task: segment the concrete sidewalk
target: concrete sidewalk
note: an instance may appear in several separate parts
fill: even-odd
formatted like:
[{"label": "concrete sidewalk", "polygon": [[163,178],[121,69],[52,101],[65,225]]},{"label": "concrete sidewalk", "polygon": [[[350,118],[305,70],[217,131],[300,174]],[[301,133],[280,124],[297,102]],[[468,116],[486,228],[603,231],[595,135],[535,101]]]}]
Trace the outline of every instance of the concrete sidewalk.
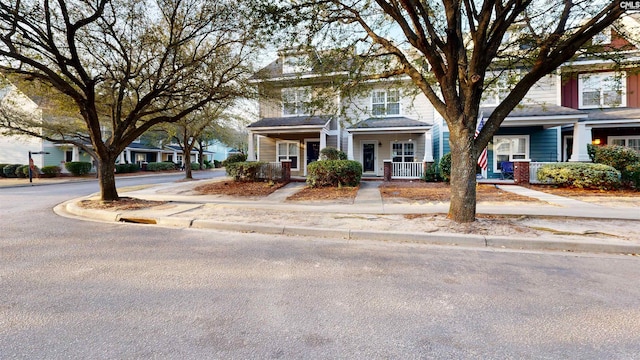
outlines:
[{"label": "concrete sidewalk", "polygon": [[[78,198],[56,207],[58,213],[105,221],[133,222],[185,228],[202,228],[219,230],[339,238],[354,240],[360,239],[505,248],[640,254],[640,237],[633,242],[626,239],[600,239],[585,232],[585,236],[579,239],[556,237],[541,238],[451,233],[410,231],[402,222],[403,215],[446,214],[448,210],[448,203],[385,203],[379,191],[380,182],[363,181],[353,204],[343,204],[327,201],[306,203],[286,201],[289,196],[303,187],[305,183],[291,183],[264,198],[248,200],[212,195],[196,195],[190,190],[200,182],[165,184],[135,191],[122,190],[120,195],[143,199],[169,202],[168,206],[160,206],[148,209],[124,211],[92,210],[78,206]],[[607,207],[552,195],[513,185],[500,185],[500,189],[541,200],[547,203],[529,206],[501,204],[478,204],[477,214],[505,215],[515,217],[559,217],[563,221],[591,221],[597,219],[640,221],[640,211],[636,209]],[[394,221],[392,230],[381,231],[372,226],[381,221]],[[341,226],[333,224],[348,218],[352,222]],[[287,214],[287,219],[276,220],[280,214]],[[303,226],[309,222],[314,226]]]}]

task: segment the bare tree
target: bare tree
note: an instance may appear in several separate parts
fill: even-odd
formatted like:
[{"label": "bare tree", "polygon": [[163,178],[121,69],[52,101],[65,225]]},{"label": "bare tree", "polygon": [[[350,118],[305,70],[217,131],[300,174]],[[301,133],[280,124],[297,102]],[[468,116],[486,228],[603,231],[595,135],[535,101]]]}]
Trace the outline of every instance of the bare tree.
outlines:
[{"label": "bare tree", "polygon": [[[314,38],[304,41],[322,46],[348,45],[360,50],[364,58],[375,60],[377,77],[383,78],[402,76],[410,78],[414,85],[424,94],[447,123],[450,133],[450,145],[452,156],[450,218],[458,222],[471,222],[475,220],[476,208],[476,161],[506,117],[518,104],[537,81],[549,74],[584,48],[592,37],[611,25],[624,13],[619,0],[607,1],[482,0],[322,0],[295,3],[285,8],[269,3],[264,8],[275,16],[271,19],[289,26],[293,23],[297,33],[301,26],[307,26]],[[493,79],[490,75],[492,68],[507,68],[516,66],[523,68],[521,75],[513,84],[511,91],[493,111],[478,136],[474,138],[481,100],[484,92]]]},{"label": "bare tree", "polygon": [[[27,80],[35,81],[55,89],[73,102],[83,122],[90,146],[85,146],[99,162],[99,175],[102,200],[118,200],[114,174],[116,159],[126,146],[155,125],[165,122],[175,122],[213,102],[245,94],[244,81],[251,72],[247,65],[256,36],[251,32],[255,27],[242,3],[234,1],[178,0],[59,0],[25,1],[0,2],[0,70]],[[48,136],[53,141],[71,141],[57,136]],[[28,127],[14,123],[15,131]]]}]

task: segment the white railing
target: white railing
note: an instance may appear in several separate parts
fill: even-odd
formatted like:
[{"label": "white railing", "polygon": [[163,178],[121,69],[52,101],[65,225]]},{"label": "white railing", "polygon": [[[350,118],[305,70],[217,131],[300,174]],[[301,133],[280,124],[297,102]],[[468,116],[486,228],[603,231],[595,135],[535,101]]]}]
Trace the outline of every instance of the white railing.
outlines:
[{"label": "white railing", "polygon": [[544,183],[546,182],[539,181],[537,178],[537,172],[543,165],[548,164],[550,163],[548,162],[530,162],[529,172],[530,178],[529,182],[532,184],[539,184]]},{"label": "white railing", "polygon": [[423,162],[392,162],[392,178],[403,179],[415,179],[423,177]]}]

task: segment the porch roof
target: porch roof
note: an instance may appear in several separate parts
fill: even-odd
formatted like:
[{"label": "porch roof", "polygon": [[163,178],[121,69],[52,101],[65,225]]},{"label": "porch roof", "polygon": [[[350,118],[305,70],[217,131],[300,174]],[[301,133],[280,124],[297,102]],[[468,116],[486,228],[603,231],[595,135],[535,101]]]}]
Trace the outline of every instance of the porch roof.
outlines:
[{"label": "porch roof", "polygon": [[[507,116],[501,126],[505,127],[534,126],[553,127],[571,124],[586,119],[588,115],[585,111],[551,104],[533,104],[529,105],[519,105]],[[479,109],[484,119],[487,119],[494,111],[496,107],[483,107]]]},{"label": "porch roof", "polygon": [[640,126],[640,108],[610,108],[608,109],[595,109],[583,110],[588,114],[588,118],[584,122],[589,125],[598,127],[599,125],[604,126],[627,127],[631,126],[635,127]]},{"label": "porch roof", "polygon": [[252,132],[269,132],[273,131],[282,132],[296,132],[314,130],[319,131],[327,127],[333,116],[323,115],[317,116],[303,116],[281,117],[264,118],[247,126]]},{"label": "porch roof", "polygon": [[424,131],[430,129],[432,125],[421,121],[403,117],[392,117],[388,118],[369,118],[361,121],[346,129],[349,132],[397,132],[420,131]]}]

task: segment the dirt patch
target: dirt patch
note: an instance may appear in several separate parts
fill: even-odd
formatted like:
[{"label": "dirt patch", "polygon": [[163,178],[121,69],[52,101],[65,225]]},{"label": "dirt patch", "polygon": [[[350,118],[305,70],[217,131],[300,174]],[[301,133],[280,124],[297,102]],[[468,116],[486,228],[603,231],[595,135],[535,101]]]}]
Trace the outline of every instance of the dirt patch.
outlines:
[{"label": "dirt patch", "polygon": [[[446,202],[450,201],[450,185],[446,183],[408,182],[386,182],[379,187],[384,200],[401,199],[405,199],[414,201],[437,202]],[[486,184],[477,185],[477,193],[476,197],[478,202],[531,202],[544,203],[536,199],[501,190],[494,185]]]},{"label": "dirt patch", "polygon": [[286,185],[286,183],[264,182],[238,182],[229,180],[231,181],[219,181],[201,185],[194,188],[197,193],[203,195],[222,195],[244,197],[261,197],[269,195],[278,189]]},{"label": "dirt patch", "polygon": [[88,200],[84,200],[79,203],[79,206],[85,208],[89,209],[114,210],[136,210],[143,209],[166,204],[166,202],[162,201],[157,201],[145,200],[127,197],[120,197],[120,199],[116,201]]},{"label": "dirt patch", "polygon": [[570,198],[581,201],[616,208],[635,208],[640,207],[640,191],[636,191],[629,189],[605,190],[590,189],[570,188],[560,188],[548,185],[530,185],[531,189],[559,196]]},{"label": "dirt patch", "polygon": [[529,187],[533,190],[540,191],[560,196],[573,197],[636,197],[640,198],[640,191],[637,191],[629,189],[603,190],[593,189],[571,188],[562,188],[549,185],[532,185]]},{"label": "dirt patch", "polygon": [[311,188],[307,186],[301,190],[290,196],[285,200],[290,201],[335,201],[343,203],[353,203],[358,191],[359,187],[343,187],[339,188],[335,187],[329,187]]}]

